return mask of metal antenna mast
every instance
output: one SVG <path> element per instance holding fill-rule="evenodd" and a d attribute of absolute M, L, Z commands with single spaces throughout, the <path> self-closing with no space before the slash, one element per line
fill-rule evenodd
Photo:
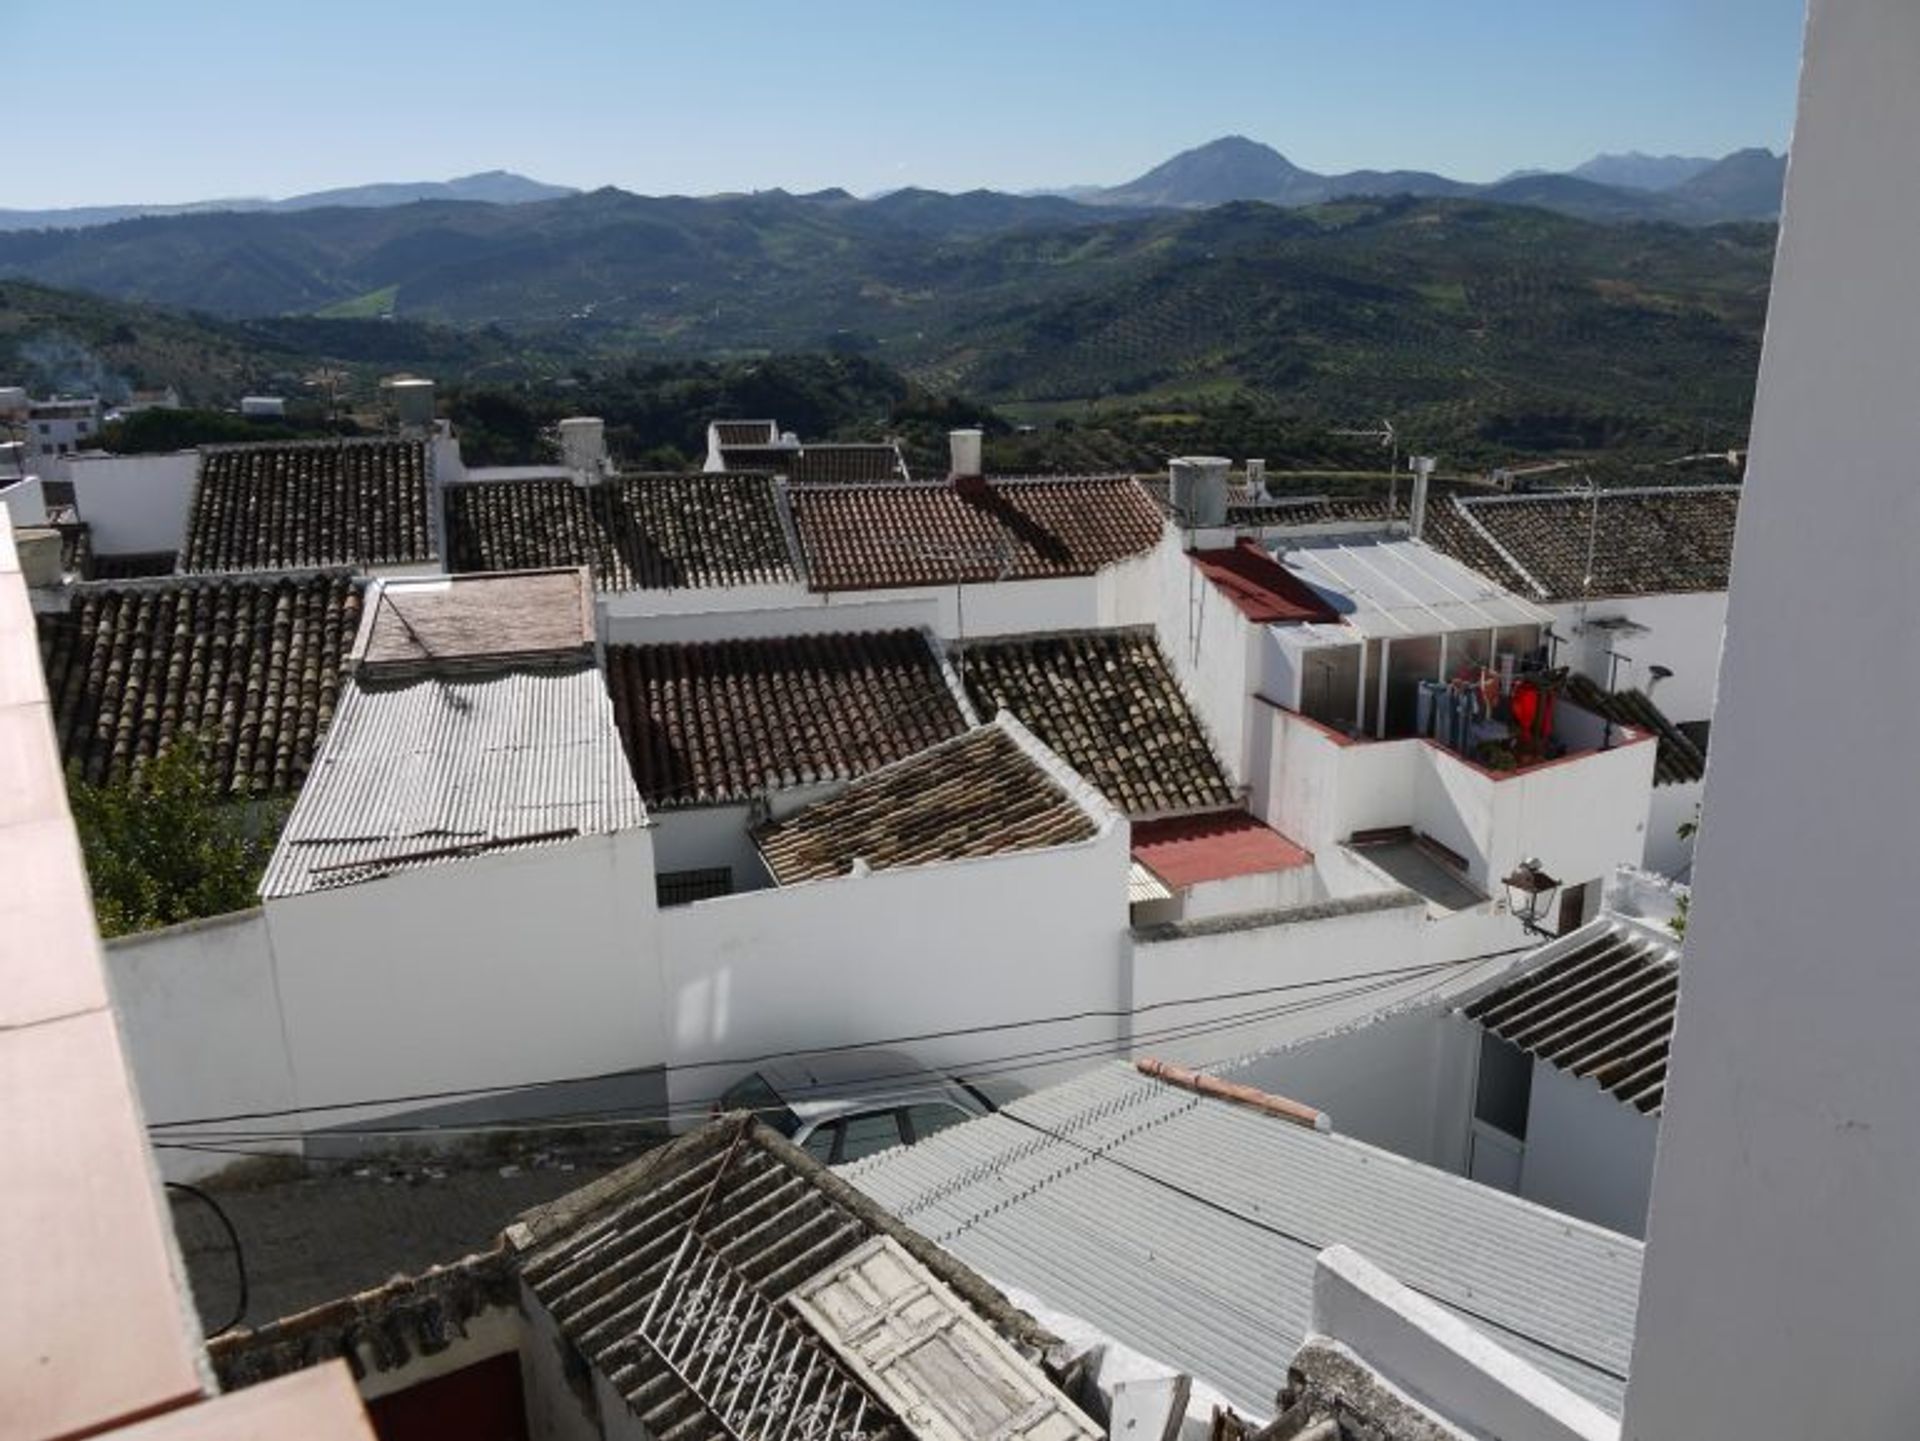
<path fill-rule="evenodd" d="M 1390 449 L 1389 519 L 1397 512 L 1397 489 L 1399 437 L 1391 418 L 1382 418 L 1377 427 L 1372 429 L 1335 429 L 1331 433 L 1338 436 L 1376 440 L 1383 448 Z"/>

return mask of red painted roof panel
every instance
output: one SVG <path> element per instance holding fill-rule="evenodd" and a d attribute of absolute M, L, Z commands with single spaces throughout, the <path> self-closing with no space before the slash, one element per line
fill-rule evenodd
<path fill-rule="evenodd" d="M 1234 546 L 1190 551 L 1191 562 L 1254 623 L 1297 622 L 1339 623 L 1340 616 L 1320 594 L 1251 541 L 1243 540 Z"/>
<path fill-rule="evenodd" d="M 1171 887 L 1182 888 L 1203 882 L 1275 871 L 1312 864 L 1311 854 L 1244 811 L 1226 811 L 1133 824 L 1131 855 Z"/>

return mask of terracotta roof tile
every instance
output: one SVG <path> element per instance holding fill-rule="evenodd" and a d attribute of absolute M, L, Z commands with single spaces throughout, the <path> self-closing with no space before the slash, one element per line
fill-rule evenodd
<path fill-rule="evenodd" d="M 783 885 L 847 874 L 857 858 L 876 871 L 1070 844 L 1092 837 L 1096 827 L 1086 813 L 1005 729 L 989 724 L 855 781 L 839 795 L 756 829 L 753 835 L 776 881 Z"/>
<path fill-rule="evenodd" d="M 1518 593 L 1547 600 L 1719 590 L 1727 588 L 1740 492 L 1738 485 L 1600 490 L 1597 531 L 1592 530 L 1596 501 L 1584 491 L 1546 495 L 1453 497 L 1450 504 L 1430 506 L 1430 540 Z M 1590 532 L 1593 537 L 1593 583 L 1589 592 L 1585 585 Z"/>
<path fill-rule="evenodd" d="M 925 635 L 915 630 L 608 648 L 606 665 L 616 716 L 638 786 L 650 806 L 667 807 L 735 802 L 776 789 L 856 778 L 964 730 L 967 722 Z"/>
<path fill-rule="evenodd" d="M 777 439 L 777 425 L 773 420 L 715 421 L 712 426 L 721 446 L 746 446 L 768 444 Z"/>
<path fill-rule="evenodd" d="M 1228 519 L 1230 524 L 1270 526 L 1310 526 L 1364 524 L 1386 524 L 1391 517 L 1384 498 L 1358 497 L 1335 498 L 1316 496 L 1229 504 Z M 1400 518 L 1405 519 L 1405 496 L 1401 500 Z"/>
<path fill-rule="evenodd" d="M 1006 708 L 1119 808 L 1134 817 L 1236 804 L 1225 774 L 1150 630 L 1100 631 L 1003 640 L 967 645 L 962 670 L 969 695 L 982 716 Z"/>
<path fill-rule="evenodd" d="M 798 447 L 770 445 L 736 445 L 723 441 L 721 457 L 727 470 L 775 473 L 786 477 L 796 484 L 847 484 L 906 480 L 905 466 L 897 446 L 889 443 L 831 443 L 809 444 Z"/>
<path fill-rule="evenodd" d="M 1163 517 L 1147 493 L 1129 477 L 991 481 L 978 493 L 943 484 L 796 487 L 788 492 L 811 587 L 820 592 L 1086 575 L 1152 548 L 1163 532 Z"/>
<path fill-rule="evenodd" d="M 223 787 L 254 795 L 298 788 L 334 709 L 361 614 L 361 584 L 339 572 L 304 577 L 186 578 L 156 583 L 75 587 L 66 612 L 39 617 L 42 658 L 63 758 L 92 783 L 125 777 L 136 763 L 152 758 L 179 730 L 196 729 L 207 743 Z"/>
<path fill-rule="evenodd" d="M 455 571 L 505 571 L 587 565 L 601 591 L 762 584 L 792 584 L 797 577 L 771 477 L 707 473 L 627 476 L 587 488 L 566 480 L 504 481 L 448 487 L 449 546 Z"/>
<path fill-rule="evenodd" d="M 340 565 L 399 565 L 432 562 L 437 554 L 429 504 L 429 453 L 424 441 L 377 439 L 206 448 L 202 451 L 181 570 L 190 573 L 307 568 Z"/>

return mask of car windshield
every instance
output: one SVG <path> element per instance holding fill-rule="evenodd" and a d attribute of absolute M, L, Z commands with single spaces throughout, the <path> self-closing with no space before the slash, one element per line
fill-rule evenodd
<path fill-rule="evenodd" d="M 722 1111 L 748 1110 L 754 1112 L 760 1120 L 790 1139 L 799 1129 L 800 1121 L 761 1075 L 756 1072 L 750 1074 L 723 1093 L 719 1104 Z"/>

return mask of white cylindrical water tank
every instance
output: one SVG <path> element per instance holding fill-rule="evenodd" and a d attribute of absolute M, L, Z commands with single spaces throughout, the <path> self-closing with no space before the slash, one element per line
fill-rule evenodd
<path fill-rule="evenodd" d="M 1172 459 L 1169 464 L 1170 498 L 1174 510 L 1190 526 L 1220 526 L 1226 523 L 1228 478 L 1232 463 L 1225 457 L 1187 456 Z"/>
<path fill-rule="evenodd" d="M 983 432 L 978 427 L 950 430 L 951 475 L 959 478 L 983 475 Z"/>
<path fill-rule="evenodd" d="M 395 379 L 389 383 L 398 423 L 404 429 L 430 429 L 435 419 L 435 384 L 431 379 L 419 378 Z"/>
<path fill-rule="evenodd" d="M 603 419 L 595 417 L 569 417 L 561 420 L 557 425 L 564 464 L 577 475 L 589 480 L 597 480 L 603 472 L 606 453 Z"/>

